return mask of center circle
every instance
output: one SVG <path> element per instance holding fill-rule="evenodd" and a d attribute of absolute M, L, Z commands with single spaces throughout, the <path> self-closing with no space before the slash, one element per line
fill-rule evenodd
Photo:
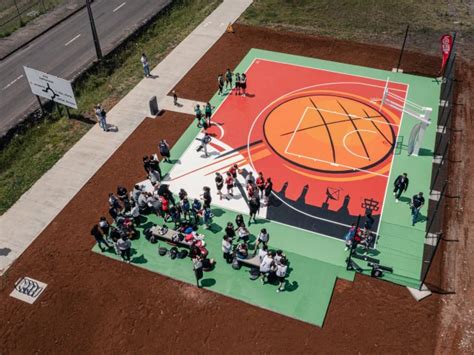
<path fill-rule="evenodd" d="M 300 93 L 292 97 L 287 97 L 273 107 L 264 119 L 263 130 L 265 139 L 269 147 L 281 158 L 298 167 L 320 172 L 333 174 L 356 173 L 374 168 L 383 163 L 393 151 L 395 142 L 395 133 L 390 120 L 369 102 L 365 102 L 359 98 L 330 94 Z"/>

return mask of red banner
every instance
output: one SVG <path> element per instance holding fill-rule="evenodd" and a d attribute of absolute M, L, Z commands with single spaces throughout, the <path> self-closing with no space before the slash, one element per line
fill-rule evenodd
<path fill-rule="evenodd" d="M 441 74 L 443 71 L 450 54 L 452 47 L 452 43 L 453 39 L 451 35 L 444 35 L 441 37 L 441 41 L 442 61 L 440 72 Z"/>

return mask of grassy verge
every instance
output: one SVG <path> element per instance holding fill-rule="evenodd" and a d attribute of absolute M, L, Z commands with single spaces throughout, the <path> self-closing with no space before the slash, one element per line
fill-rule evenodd
<path fill-rule="evenodd" d="M 41 1 L 35 0 L 34 1 L 28 0 L 0 0 L 0 24 L 4 24 L 0 28 L 0 38 L 9 36 L 11 34 L 21 27 L 25 26 L 29 22 L 42 15 L 52 10 L 66 2 L 65 0 L 45 0 Z M 20 10 L 21 17 L 17 17 Z M 15 1 L 18 8 L 15 5 Z"/>
<path fill-rule="evenodd" d="M 303 32 L 362 42 L 368 42 L 386 45 L 401 46 L 406 26 L 410 24 L 410 31 L 406 48 L 419 50 L 435 54 L 440 52 L 439 38 L 445 33 L 452 31 L 458 31 L 458 44 L 465 44 L 457 47 L 467 56 L 472 56 L 474 52 L 474 46 L 469 45 L 474 42 L 474 17 L 470 8 L 469 2 L 433 0 L 346 0 L 342 1 L 326 0 L 254 0 L 254 2 L 241 17 L 240 21 L 247 24 L 286 29 Z"/>
<path fill-rule="evenodd" d="M 81 120 L 69 120 L 63 117 L 49 117 L 40 123 L 27 128 L 21 133 L 16 135 L 0 152 L 0 214 L 2 214 L 49 169 L 90 129 L 91 123 L 85 118 L 92 116 L 91 111 L 93 104 L 103 101 L 107 110 L 136 85 L 143 77 L 140 61 L 140 54 L 144 51 L 148 54 L 151 66 L 155 65 L 193 30 L 196 26 L 220 4 L 222 0 L 178 0 L 146 30 L 119 51 L 115 53 L 81 77 L 75 86 L 76 96 L 79 108 L 72 113 Z"/>

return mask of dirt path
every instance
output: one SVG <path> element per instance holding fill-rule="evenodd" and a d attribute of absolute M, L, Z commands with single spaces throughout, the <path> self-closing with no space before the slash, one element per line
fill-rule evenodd
<path fill-rule="evenodd" d="M 472 105 L 474 101 L 474 88 L 473 67 L 464 61 L 458 60 L 457 78 L 459 78 L 456 100 L 456 118 L 452 125 L 458 131 L 453 133 L 454 143 L 451 149 L 451 160 L 460 162 L 451 164 L 452 177 L 450 181 L 450 187 L 449 194 L 453 196 L 460 195 L 461 199 L 454 199 L 450 201 L 448 208 L 447 228 L 446 239 L 451 241 L 443 242 L 444 256 L 444 278 L 442 284 L 442 289 L 455 294 L 447 294 L 442 297 L 439 334 L 440 340 L 436 349 L 438 353 L 456 352 L 474 354 L 474 242 L 473 238 L 474 234 L 474 197 L 474 186 L 473 182 L 474 170 L 474 118 Z"/>
<path fill-rule="evenodd" d="M 91 226 L 107 209 L 107 193 L 115 190 L 118 184 L 130 187 L 145 176 L 140 158 L 156 151 L 156 142 L 164 136 L 172 143 L 179 137 L 193 118 L 168 112 L 157 120 L 148 119 L 138 128 L 35 241 L 1 280 L 0 293 L 0 312 L 2 323 L 0 330 L 0 353 L 69 353 L 73 352 L 90 353 L 212 352 L 361 353 L 422 353 L 467 351 L 463 344 L 469 341 L 467 323 L 462 323 L 461 314 L 456 315 L 457 306 L 467 311 L 468 291 L 473 289 L 467 276 L 455 283 L 457 294 L 452 296 L 434 295 L 419 303 L 415 302 L 405 288 L 359 275 L 354 282 L 338 281 L 333 296 L 324 327 L 319 328 L 206 291 L 197 289 L 136 267 L 124 264 L 91 252 L 94 242 L 89 233 Z M 250 47 L 258 47 L 316 56 L 353 63 L 386 68 L 392 61 L 394 53 L 382 48 L 337 41 L 318 41 L 307 36 L 286 34 L 237 26 L 237 34 L 224 36 L 178 85 L 180 96 L 207 101 L 215 91 L 215 71 L 235 66 Z M 17 278 L 24 274 L 48 283 L 48 288 L 35 305 L 31 306 L 8 297 Z M 430 67 L 437 69 L 438 63 L 431 65 L 433 58 L 413 54 L 407 57 L 413 60 L 412 69 L 429 74 Z M 441 344 L 436 347 L 439 302 L 443 302 L 442 332 Z M 461 220 L 455 233 L 468 233 L 469 220 Z M 458 255 L 455 268 L 469 267 L 466 250 L 466 259 Z M 439 276 L 440 256 L 431 272 L 436 280 Z M 463 244 L 460 234 L 456 254 L 473 245 Z M 465 168 L 473 169 L 466 150 Z M 472 137 L 467 137 L 463 144 L 473 145 Z M 472 208 L 466 201 L 465 209 Z"/>

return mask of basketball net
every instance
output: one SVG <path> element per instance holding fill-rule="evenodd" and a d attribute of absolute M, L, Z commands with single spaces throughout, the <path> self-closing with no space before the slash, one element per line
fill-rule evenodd
<path fill-rule="evenodd" d="M 380 111 L 384 105 L 394 108 L 420 121 L 412 128 L 409 138 L 408 147 L 408 155 L 418 156 L 426 129 L 431 123 L 431 118 L 432 108 L 421 106 L 411 101 L 396 94 L 389 89 L 389 77 L 387 79 L 379 109 Z"/>

